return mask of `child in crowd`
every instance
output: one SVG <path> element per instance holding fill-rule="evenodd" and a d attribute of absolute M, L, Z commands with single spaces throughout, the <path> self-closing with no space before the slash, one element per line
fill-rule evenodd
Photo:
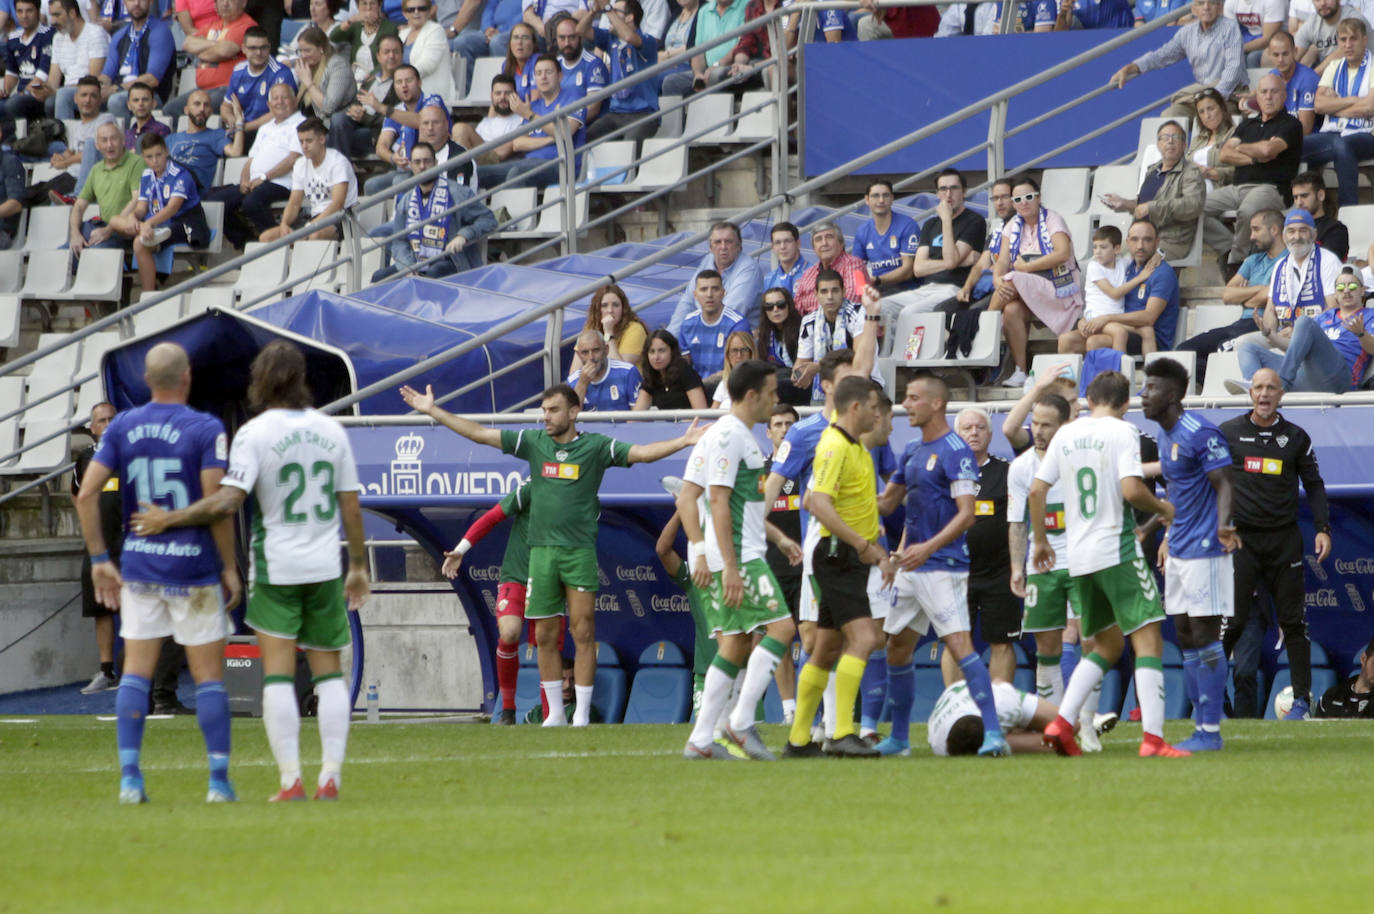
<path fill-rule="evenodd" d="M 1085 337 L 1092 335 L 1087 331 L 1088 324 L 1096 319 L 1124 313 L 1124 298 L 1147 279 L 1162 259 L 1157 253 L 1135 277 L 1127 281 L 1125 277 L 1130 260 L 1121 256 L 1122 237 L 1120 229 L 1112 225 L 1102 225 L 1092 235 L 1092 259 L 1087 268 L 1084 312 L 1075 332 Z M 1126 351 L 1128 332 L 1141 336 L 1141 353 L 1155 352 L 1156 344 L 1152 327 L 1131 327 L 1115 322 L 1110 322 L 1094 331 L 1111 335 L 1113 348 L 1122 352 Z"/>

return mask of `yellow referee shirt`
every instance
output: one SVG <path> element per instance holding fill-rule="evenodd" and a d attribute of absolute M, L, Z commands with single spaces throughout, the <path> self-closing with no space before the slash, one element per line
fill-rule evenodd
<path fill-rule="evenodd" d="M 866 448 L 837 425 L 832 424 L 823 432 L 818 444 L 813 467 L 812 490 L 830 496 L 841 519 L 867 540 L 873 541 L 878 538 L 880 527 L 873 460 Z M 831 532 L 821 525 L 821 536 L 829 536 Z"/>

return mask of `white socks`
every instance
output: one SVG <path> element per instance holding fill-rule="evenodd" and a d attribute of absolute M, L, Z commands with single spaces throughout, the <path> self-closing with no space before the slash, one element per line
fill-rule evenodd
<path fill-rule="evenodd" d="M 587 686 L 575 685 L 576 704 L 572 724 L 575 728 L 589 726 L 592 703 L 593 686 Z"/>
<path fill-rule="evenodd" d="M 345 756 L 351 716 L 348 689 L 342 678 L 336 677 L 318 682 L 315 690 L 318 698 L 317 719 L 320 735 L 322 755 L 322 765 L 317 786 L 322 786 L 332 778 L 336 786 L 340 786 L 341 768 Z"/>
<path fill-rule="evenodd" d="M 278 766 L 282 789 L 290 788 L 300 777 L 299 744 L 299 712 L 294 683 L 284 682 L 273 682 L 264 685 L 262 698 L 264 723 L 271 751 Z M 321 708 L 321 721 L 323 721 L 323 708 Z"/>
<path fill-rule="evenodd" d="M 1085 659 L 1077 664 L 1066 688 L 1063 702 L 1060 706 L 1060 716 L 1069 721 L 1076 721 L 1080 711 L 1092 692 L 1099 689 L 1105 672 L 1095 663 Z"/>
<path fill-rule="evenodd" d="M 541 726 L 548 727 L 563 726 L 567 724 L 564 708 L 562 689 L 562 679 L 549 681 L 541 681 L 540 684 L 549 708 L 549 713 Z"/>
<path fill-rule="evenodd" d="M 744 682 L 739 691 L 739 697 L 729 720 L 731 728 L 738 733 L 754 725 L 757 706 L 766 691 L 781 658 L 764 647 L 762 643 L 752 650 L 744 675 L 736 680 Z"/>
<path fill-rule="evenodd" d="M 705 749 L 713 742 L 716 722 L 720 719 L 735 679 L 714 664 L 706 672 L 700 709 L 689 740 L 694 746 Z"/>
<path fill-rule="evenodd" d="M 1165 706 L 1163 670 L 1147 666 L 1141 666 L 1138 662 L 1135 669 L 1135 681 L 1137 698 L 1141 712 L 1142 728 L 1144 733 L 1162 738 Z"/>

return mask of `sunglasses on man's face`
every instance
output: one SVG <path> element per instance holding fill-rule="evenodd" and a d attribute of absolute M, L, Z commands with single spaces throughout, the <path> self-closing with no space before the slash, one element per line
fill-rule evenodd
<path fill-rule="evenodd" d="M 1013 203 L 1017 204 L 1034 201 L 1038 198 L 1040 192 L 1030 192 L 1025 194 L 1012 196 L 1011 199 Z"/>
<path fill-rule="evenodd" d="M 1334 286 L 1334 291 L 1339 292 L 1356 291 L 1362 288 L 1362 284 L 1358 282 L 1350 282 L 1348 283 L 1336 283 Z"/>
<path fill-rule="evenodd" d="M 421 13 L 425 12 L 430 8 L 427 6 L 411 6 L 403 8 L 404 13 L 410 14 L 411 13 Z"/>

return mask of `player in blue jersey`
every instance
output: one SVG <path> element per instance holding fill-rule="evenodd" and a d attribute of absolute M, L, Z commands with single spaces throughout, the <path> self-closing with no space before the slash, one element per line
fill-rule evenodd
<path fill-rule="evenodd" d="M 1220 639 L 1221 620 L 1234 614 L 1232 552 L 1241 545 L 1232 523 L 1231 455 L 1225 435 L 1201 414 L 1183 409 L 1182 400 L 1189 386 L 1189 374 L 1179 362 L 1163 357 L 1148 364 L 1142 402 L 1145 417 L 1160 424 L 1159 450 L 1162 469 L 1175 515 L 1159 554 L 1165 571 L 1165 610 L 1174 620 L 1197 727 L 1193 735 L 1177 747 L 1189 751 L 1221 750 L 1220 726 L 1229 665 Z"/>
<path fill-rule="evenodd" d="M 125 640 L 125 666 L 116 700 L 117 738 L 121 768 L 120 803 L 147 802 L 140 757 L 150 684 L 164 637 L 170 635 L 184 647 L 196 689 L 196 713 L 209 756 L 210 778 L 206 802 L 228 802 L 237 799 L 228 779 L 230 724 L 228 697 L 222 681 L 223 646 L 231 627 L 226 611 L 238 603 L 242 590 L 235 559 L 232 517 L 208 526 L 178 528 L 147 537 L 130 530 L 125 540 L 119 569 L 110 561 L 99 523 L 98 497 L 108 479 L 119 474 L 125 519 L 145 503 L 178 510 L 218 490 L 227 462 L 228 440 L 220 420 L 186 406 L 192 375 L 185 350 L 173 343 L 160 343 L 147 352 L 144 378 L 151 392 L 151 403 L 119 413 L 107 429 L 85 473 L 76 502 L 86 546 L 91 555 L 93 583 L 100 603 L 121 613 L 121 635 Z"/>
<path fill-rule="evenodd" d="M 984 739 L 978 753 L 983 756 L 1011 755 L 998 719 L 989 672 L 973 646 L 970 631 L 967 591 L 970 558 L 965 536 L 975 519 L 975 498 L 979 475 L 975 456 L 967 444 L 950 429 L 945 413 L 950 394 L 944 382 L 936 376 L 919 376 L 908 383 L 904 402 L 911 426 L 921 429 L 921 436 L 908 443 L 880 500 L 880 509 L 890 509 L 905 498 L 907 507 L 906 524 L 901 544 L 893 555 L 898 567 L 895 598 L 883 629 L 888 635 L 888 693 L 892 711 L 892 733 L 876 747 L 882 755 L 910 755 L 909 726 L 915 695 L 913 653 L 918 640 L 932 626 L 955 660 L 983 717 Z"/>

